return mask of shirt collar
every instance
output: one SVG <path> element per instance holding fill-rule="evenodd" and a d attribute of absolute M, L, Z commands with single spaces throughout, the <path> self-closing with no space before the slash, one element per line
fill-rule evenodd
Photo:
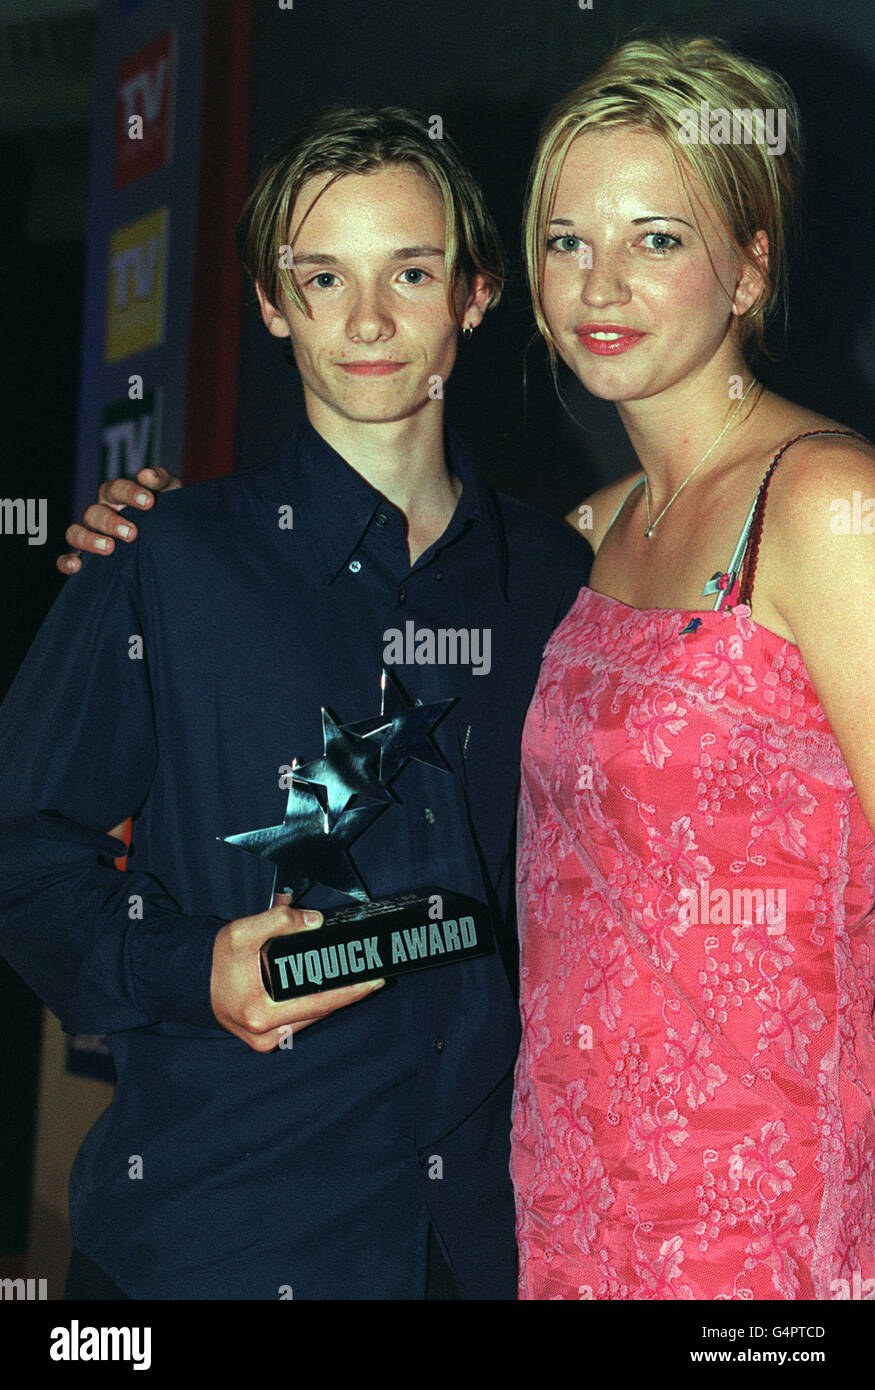
<path fill-rule="evenodd" d="M 314 538 L 314 558 L 326 584 L 330 584 L 349 561 L 378 510 L 394 506 L 340 456 L 317 432 L 306 416 L 299 421 L 279 461 L 295 484 L 296 502 L 309 535 Z M 438 551 L 455 539 L 470 522 L 481 523 L 495 552 L 497 580 L 507 600 L 507 544 L 494 492 L 482 483 L 470 452 L 455 431 L 445 429 L 445 445 L 449 467 L 462 481 L 462 493 L 448 528 L 437 544 Z"/>

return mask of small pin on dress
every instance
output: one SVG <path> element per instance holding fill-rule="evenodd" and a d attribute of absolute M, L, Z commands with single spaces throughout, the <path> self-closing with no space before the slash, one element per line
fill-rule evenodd
<path fill-rule="evenodd" d="M 736 577 L 735 573 L 732 571 L 722 573 L 718 571 L 705 584 L 702 591 L 704 596 L 710 595 L 719 592 L 724 592 L 730 589 Z"/>

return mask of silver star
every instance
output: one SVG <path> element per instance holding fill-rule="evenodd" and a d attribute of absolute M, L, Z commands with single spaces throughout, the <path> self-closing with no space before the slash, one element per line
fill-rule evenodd
<path fill-rule="evenodd" d="M 328 817 L 329 829 L 332 829 L 355 796 L 371 802 L 386 803 L 392 800 L 379 778 L 377 767 L 380 760 L 380 751 L 378 747 L 352 735 L 337 723 L 324 707 L 322 711 L 323 735 L 323 756 L 306 764 L 294 768 L 295 779 L 313 787 Z"/>
<path fill-rule="evenodd" d="M 426 704 L 410 700 L 396 676 L 384 669 L 381 676 L 381 713 L 378 717 L 343 726 L 343 730 L 364 740 L 372 738 L 380 744 L 380 780 L 388 784 L 409 760 L 413 759 L 447 772 L 451 771 L 440 749 L 431 736 L 432 729 L 455 702 L 457 697 Z"/>
<path fill-rule="evenodd" d="M 347 852 L 348 846 L 384 809 L 370 806 L 346 809 L 329 827 L 329 818 L 311 786 L 293 781 L 290 785 L 286 812 L 282 824 L 223 837 L 224 841 L 277 865 L 277 888 L 297 900 L 314 883 L 362 901 L 369 901 L 369 895 Z"/>

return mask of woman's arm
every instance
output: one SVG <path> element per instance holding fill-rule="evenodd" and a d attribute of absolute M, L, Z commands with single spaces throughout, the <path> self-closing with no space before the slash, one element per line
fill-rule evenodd
<path fill-rule="evenodd" d="M 875 448 L 852 439 L 822 438 L 801 441 L 775 471 L 769 490 L 764 523 L 778 559 L 768 596 L 791 629 L 814 687 L 842 753 L 869 826 L 875 835 Z"/>

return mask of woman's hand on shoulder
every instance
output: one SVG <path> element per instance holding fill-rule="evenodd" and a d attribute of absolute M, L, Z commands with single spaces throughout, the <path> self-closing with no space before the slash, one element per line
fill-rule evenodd
<path fill-rule="evenodd" d="M 103 482 L 98 490 L 97 501 L 85 510 L 81 524 L 75 523 L 66 529 L 65 538 L 73 550 L 58 557 L 56 561 L 57 568 L 65 575 L 75 574 L 82 566 L 77 552 L 84 550 L 97 555 L 108 555 L 114 550 L 116 538 L 129 543 L 136 539 L 137 529 L 130 517 L 121 517 L 119 513 L 122 507 L 129 506 L 148 511 L 154 504 L 156 494 L 182 487 L 181 479 L 162 468 L 145 468 L 136 475 L 136 480 L 121 478 Z"/>
<path fill-rule="evenodd" d="M 777 559 L 769 597 L 789 626 L 850 773 L 862 809 L 875 835 L 875 482 L 875 447 L 857 439 L 824 436 L 801 441 L 783 458 L 770 483 L 764 521 Z"/>
<path fill-rule="evenodd" d="M 597 553 L 602 541 L 621 502 L 625 498 L 636 479 L 641 477 L 641 469 L 623 476 L 586 497 L 575 509 L 566 515 L 565 521 L 588 541 L 594 553 Z"/>

